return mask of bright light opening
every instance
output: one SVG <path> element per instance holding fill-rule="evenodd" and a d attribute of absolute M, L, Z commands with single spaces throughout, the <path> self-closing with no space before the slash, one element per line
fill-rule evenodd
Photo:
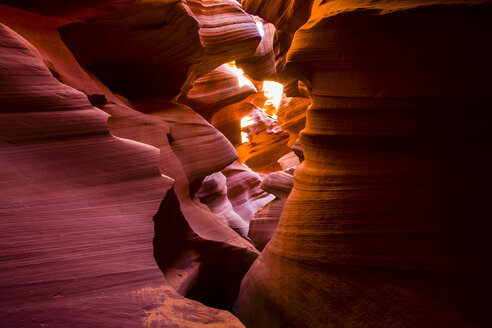
<path fill-rule="evenodd" d="M 249 142 L 248 132 L 243 132 L 243 129 L 245 129 L 254 124 L 254 121 L 252 117 L 250 116 L 246 116 L 241 119 L 241 142 L 244 143 Z"/>
<path fill-rule="evenodd" d="M 273 105 L 277 110 L 278 108 L 282 98 L 283 92 L 283 85 L 279 83 L 272 81 L 264 81 L 263 84 L 263 90 L 265 94 L 265 95 L 268 99 L 265 105 L 269 105 L 269 104 Z"/>
<path fill-rule="evenodd" d="M 241 69 L 237 68 L 235 61 L 233 61 L 228 63 L 229 67 L 233 70 L 234 74 L 236 75 L 239 87 L 248 86 L 250 86 L 254 88 L 254 85 L 248 78 L 244 76 L 244 71 Z"/>
<path fill-rule="evenodd" d="M 241 141 L 242 143 L 246 143 L 250 141 L 249 140 L 248 133 L 245 132 L 241 132 Z"/>
<path fill-rule="evenodd" d="M 265 36 L 264 35 L 263 23 L 260 21 L 256 21 L 256 26 L 261 37 Z"/>
<path fill-rule="evenodd" d="M 248 127 L 254 124 L 253 118 L 250 116 L 246 116 L 241 119 L 241 129 L 247 128 Z"/>
<path fill-rule="evenodd" d="M 264 35 L 264 31 L 263 24 L 259 17 L 255 16 L 254 15 L 254 20 L 256 24 L 257 29 L 261 37 L 265 36 Z"/>

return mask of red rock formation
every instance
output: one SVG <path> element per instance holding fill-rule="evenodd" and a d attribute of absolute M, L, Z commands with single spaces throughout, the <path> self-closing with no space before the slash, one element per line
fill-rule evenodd
<path fill-rule="evenodd" d="M 215 173 L 205 178 L 197 195 L 201 202 L 205 204 L 225 222 L 230 227 L 236 231 L 242 236 L 247 238 L 249 229 L 249 223 L 253 214 L 269 202 L 275 197 L 260 189 L 260 185 L 261 181 L 259 176 L 241 163 L 235 162 L 220 172 Z"/>
<path fill-rule="evenodd" d="M 237 61 L 238 67 L 244 70 L 246 74 L 256 81 L 272 80 L 274 81 L 278 80 L 276 69 L 275 55 L 273 48 L 273 41 L 275 32 L 275 28 L 273 24 L 260 20 L 257 22 L 261 24 L 263 32 L 262 40 L 258 46 L 254 55 L 249 57 L 246 57 Z"/>
<path fill-rule="evenodd" d="M 487 312 L 490 270 L 487 266 L 490 210 L 486 207 L 491 178 L 489 88 L 490 65 L 491 3 L 432 0 L 375 1 L 243 0 L 245 8 L 265 20 L 265 37 L 261 41 L 253 18 L 234 0 L 167 0 L 5 1 L 0 11 L 0 61 L 0 287 L 0 326 L 194 326 L 241 327 L 240 323 L 228 313 L 184 298 L 182 294 L 216 308 L 235 309 L 243 322 L 252 327 L 323 327 L 327 326 L 424 327 L 492 327 Z M 241 88 L 224 63 L 236 59 L 254 78 L 282 80 L 287 97 L 278 115 L 280 124 L 260 110 L 266 103 L 257 80 L 254 87 Z M 260 189 L 260 176 L 236 161 L 238 157 L 255 171 L 272 172 L 298 163 L 289 147 L 304 161 L 296 171 L 293 192 L 291 171 L 271 173 L 262 185 L 277 198 Z M 241 280 L 259 254 L 247 236 L 261 249 L 272 238 L 242 283 L 240 296 L 237 301 Z M 243 129 L 239 121 L 248 114 L 256 124 Z M 249 133 L 250 143 L 241 141 L 241 131 Z M 151 219 L 155 220 L 153 246 Z"/>
<path fill-rule="evenodd" d="M 255 107 L 249 114 L 253 122 L 251 126 L 247 127 L 249 142 L 244 143 L 236 147 L 239 156 L 239 160 L 255 171 L 260 172 L 272 172 L 282 169 L 277 160 L 291 150 L 287 145 L 288 139 L 288 134 L 280 129 L 278 122 L 258 108 Z"/>
<path fill-rule="evenodd" d="M 278 110 L 277 115 L 278 119 L 281 124 L 281 128 L 289 133 L 290 139 L 288 143 L 289 146 L 292 146 L 299 137 L 299 132 L 305 127 L 306 117 L 306 111 L 311 102 L 309 99 L 298 97 L 284 97 L 281 102 Z"/>
<path fill-rule="evenodd" d="M 230 308 L 234 302 L 243 275 L 256 257 L 257 253 L 252 245 L 223 223 L 221 216 L 216 215 L 205 205 L 200 202 L 196 194 L 204 177 L 220 170 L 236 157 L 233 147 L 200 116 L 189 109 L 172 106 L 164 110 L 164 104 L 160 104 L 161 111 L 148 115 L 126 110 L 120 114 L 121 109 L 114 105 L 107 105 L 113 109 L 110 123 L 113 133 L 156 146 L 161 150 L 160 165 L 161 172 L 174 178 L 175 184 L 173 191 L 169 192 L 154 220 L 155 225 L 154 251 L 156 259 L 168 282 L 181 293 L 187 296 L 217 307 Z M 218 148 L 222 151 L 214 156 L 210 157 Z"/>
<path fill-rule="evenodd" d="M 249 223 L 243 220 L 234 210 L 227 196 L 226 178 L 220 171 L 205 178 L 201 185 L 200 189 L 197 195 L 202 203 L 207 205 L 210 209 L 213 212 L 218 216 L 230 227 L 244 237 L 247 237 L 249 227 Z"/>
<path fill-rule="evenodd" d="M 161 150 L 157 166 L 160 173 L 172 178 L 175 182 L 154 218 L 156 234 L 154 240 L 156 260 L 169 283 L 181 293 L 215 306 L 224 308 L 231 307 L 236 297 L 241 279 L 257 255 L 253 245 L 238 235 L 194 195 L 205 177 L 226 167 L 238 157 L 234 148 L 218 131 L 187 106 L 170 103 L 166 99 L 179 93 L 183 81 L 189 77 L 191 81 L 227 60 L 254 52 L 259 39 L 254 21 L 242 11 L 237 3 L 229 2 L 166 1 L 136 2 L 113 1 L 100 7 L 87 3 L 60 8 L 61 18 L 48 17 L 1 5 L 0 19 L 26 38 L 38 50 L 38 56 L 57 79 L 85 93 L 92 103 L 111 115 L 108 120 L 113 135 L 145 143 Z M 61 128 L 55 123 L 46 131 L 40 131 L 48 138 L 71 138 L 69 129 L 71 120 L 86 120 L 72 111 L 65 118 L 68 127 Z M 39 96 L 29 98 L 19 92 L 19 97 L 30 104 L 26 107 L 43 109 L 45 105 Z M 17 98 L 3 98 L 2 102 L 12 108 L 19 107 Z M 25 84 L 23 91 L 39 93 L 39 86 Z M 212 311 L 218 323 L 227 319 L 222 313 Z M 21 7 L 29 9 L 36 4 L 24 2 Z M 71 107 L 79 98 L 75 98 L 66 105 Z M 176 226 L 176 230 L 165 230 L 169 226 Z M 59 32 L 70 48 L 65 47 Z M 80 93 L 80 98 L 88 104 L 87 99 Z M 195 320 L 215 321 L 204 317 Z M 193 44 L 188 48 L 179 48 L 189 43 Z M 161 200 L 166 192 L 159 190 Z M 145 215 L 150 219 L 151 212 L 146 210 Z M 51 98 L 46 101 L 51 109 Z M 208 310 L 197 309 L 201 314 Z M 192 324 L 193 319 L 182 325 Z M 235 24 L 229 24 L 232 16 Z M 7 79 L 7 91 L 11 87 Z M 132 165 L 131 159 L 124 162 Z M 180 298 L 175 294 L 176 303 Z M 231 31 L 233 38 L 227 37 Z"/>
<path fill-rule="evenodd" d="M 230 308 L 234 302 L 241 279 L 244 274 L 258 254 L 253 246 L 224 224 L 220 217 L 215 214 L 206 206 L 200 203 L 196 193 L 205 177 L 222 169 L 238 157 L 231 144 L 215 129 L 200 116 L 186 106 L 173 104 L 163 101 L 150 100 L 131 103 L 134 107 L 141 111 L 151 111 L 150 115 L 137 112 L 118 104 L 108 104 L 103 108 L 112 115 L 109 121 L 113 132 L 117 135 L 150 144 L 160 149 L 161 153 L 159 166 L 162 173 L 173 178 L 176 182 L 172 194 L 168 195 L 161 205 L 161 209 L 154 218 L 155 226 L 154 251 L 156 259 L 168 282 L 180 292 L 185 295 L 216 307 Z M 230 263 L 231 257 L 236 261 Z M 218 268 L 222 269 L 219 275 Z"/>
<path fill-rule="evenodd" d="M 278 223 L 285 205 L 286 200 L 275 199 L 266 205 L 256 213 L 251 219 L 250 223 L 248 236 L 255 245 L 261 252 L 264 248 L 271 239 L 278 225 Z"/>
<path fill-rule="evenodd" d="M 261 188 L 269 193 L 273 194 L 279 199 L 287 199 L 293 187 L 294 182 L 293 179 L 293 175 L 295 168 L 290 168 L 285 170 L 271 173 L 262 181 Z"/>
<path fill-rule="evenodd" d="M 212 124 L 227 137 L 236 148 L 239 155 L 239 161 L 246 164 L 252 169 L 259 172 L 269 172 L 280 170 L 281 166 L 277 161 L 283 156 L 291 151 L 287 145 L 288 139 L 288 134 L 280 129 L 280 124 L 273 117 L 265 113 L 265 103 L 268 99 L 262 91 L 251 95 L 242 101 L 219 109 L 214 115 L 211 120 Z M 250 118 L 250 125 L 242 126 L 244 120 Z M 241 132 L 248 135 L 248 140 L 242 137 Z M 206 93 L 201 94 L 206 97 Z"/>
<path fill-rule="evenodd" d="M 237 305 L 239 317 L 248 327 L 487 327 L 492 325 L 487 310 L 489 288 L 488 241 L 490 237 L 490 212 L 486 198 L 491 180 L 490 159 L 490 93 L 488 80 L 491 73 L 490 23 L 491 5 L 457 5 L 423 6 L 433 1 L 375 1 L 370 4 L 360 1 L 317 1 L 308 22 L 297 31 L 287 57 L 286 69 L 290 74 L 303 80 L 309 88 L 312 105 L 307 114 L 306 127 L 300 138 L 306 160 L 296 170 L 294 187 L 273 237 L 244 279 Z M 272 1 L 272 7 L 260 1 L 244 1 L 266 7 L 263 18 L 275 17 L 274 8 L 292 7 L 295 1 Z"/>
<path fill-rule="evenodd" d="M 188 75 L 187 83 L 189 85 L 199 77 L 202 76 L 221 64 L 253 55 L 261 39 L 255 23 L 252 17 L 245 12 L 237 1 L 223 0 L 219 1 L 215 0 L 186 0 L 186 5 L 190 8 L 192 15 L 197 21 L 200 27 L 199 34 L 201 43 L 205 49 L 203 58 L 192 66 Z M 187 90 L 187 85 L 182 88 Z"/>
<path fill-rule="evenodd" d="M 234 146 L 239 146 L 242 142 L 241 129 L 241 119 L 249 114 L 256 106 L 248 100 L 252 97 L 257 95 L 249 96 L 246 100 L 225 107 L 221 109 L 213 116 L 212 121 L 213 126 L 217 128 Z"/>
<path fill-rule="evenodd" d="M 276 229 L 286 201 L 293 187 L 293 179 L 294 167 L 283 171 L 279 171 L 271 173 L 262 181 L 261 188 L 266 191 L 276 196 L 276 199 L 269 203 L 257 212 L 255 214 L 251 220 L 250 227 L 249 236 L 258 249 L 262 250 L 270 239 L 271 239 Z"/>
<path fill-rule="evenodd" d="M 237 213 L 248 223 L 252 216 L 263 206 L 275 198 L 271 194 L 266 193 L 260 188 L 261 184 L 260 176 L 241 163 L 235 162 L 222 171 L 227 179 L 227 195 L 236 213 Z"/>
<path fill-rule="evenodd" d="M 257 15 L 261 17 L 275 26 L 280 29 L 289 33 L 293 33 L 303 24 L 308 20 L 310 14 L 311 6 L 314 0 L 289 0 L 291 1 L 275 0 L 265 2 L 254 0 L 242 0 L 242 5 L 247 12 Z"/>
<path fill-rule="evenodd" d="M 163 196 L 172 185 L 173 180 L 160 174 L 157 163 L 159 154 L 154 147 L 128 140 L 114 137 L 109 132 L 106 122 L 108 115 L 92 106 L 84 94 L 56 80 L 43 62 L 41 54 L 23 38 L 4 25 L 0 24 L 0 205 L 1 230 L 0 247 L 2 253 L 0 264 L 0 324 L 4 327 L 70 326 L 139 327 L 146 323 L 155 326 L 196 326 L 204 322 L 212 322 L 216 326 L 242 326 L 232 315 L 186 299 L 168 287 L 152 256 L 153 227 L 150 218 L 156 211 Z M 183 312 L 194 313 L 184 317 Z"/>
<path fill-rule="evenodd" d="M 41 2 L 34 0 L 2 0 L 2 4 L 26 10 L 43 15 L 54 17 L 69 17 L 89 7 L 96 7 L 115 0 L 88 0 L 84 1 L 76 0 L 68 2 L 61 0 L 49 0 Z"/>
<path fill-rule="evenodd" d="M 114 92 L 119 93 L 130 99 L 140 99 L 151 96 L 177 95 L 185 82 L 184 90 L 189 90 L 192 82 L 225 62 L 253 54 L 260 40 L 254 21 L 241 8 L 235 1 L 185 0 L 182 1 L 156 1 L 142 2 L 114 1 L 104 6 L 81 12 L 77 17 L 79 21 L 59 28 L 62 38 L 82 66 L 92 72 L 107 86 Z"/>
<path fill-rule="evenodd" d="M 215 113 L 224 107 L 240 102 L 250 95 L 256 93 L 256 89 L 251 82 L 247 83 L 240 80 L 238 76 L 228 64 L 223 64 L 211 72 L 193 82 L 192 88 L 185 93 L 181 94 L 177 101 L 183 104 L 190 106 L 195 111 L 210 122 Z"/>
<path fill-rule="evenodd" d="M 294 33 L 309 17 L 311 4 L 314 0 L 303 0 L 287 1 L 277 0 L 265 2 L 261 2 L 253 0 L 244 0 L 242 3 L 246 11 L 258 15 L 276 27 L 273 35 L 266 33 L 266 37 L 261 43 L 269 42 L 262 47 L 266 50 L 261 52 L 266 56 L 264 62 L 273 66 L 269 69 L 275 69 L 277 74 L 275 80 L 283 83 L 285 87 L 284 91 L 288 96 L 293 97 L 300 96 L 297 87 L 297 80 L 285 73 L 284 69 L 286 53 L 290 47 Z M 255 68 L 250 68 L 249 71 L 256 69 L 261 72 L 265 70 L 261 65 L 256 64 Z M 272 63 L 270 49 L 272 49 L 274 59 Z M 254 62 L 258 63 L 259 59 Z"/>

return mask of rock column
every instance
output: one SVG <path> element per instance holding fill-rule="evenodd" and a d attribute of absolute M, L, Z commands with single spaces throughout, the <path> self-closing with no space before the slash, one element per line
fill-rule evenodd
<path fill-rule="evenodd" d="M 236 307 L 240 319 L 249 327 L 483 327 L 491 325 L 485 310 L 489 288 L 487 262 L 487 242 L 490 238 L 490 212 L 487 198 L 490 181 L 490 92 L 487 81 L 491 72 L 489 43 L 491 28 L 487 18 L 492 9 L 490 5 L 439 5 L 404 8 L 400 10 L 358 10 L 336 13 L 329 2 L 314 7 L 309 21 L 297 31 L 287 57 L 286 70 L 309 86 L 312 106 L 308 109 L 306 127 L 299 136 L 306 160 L 295 171 L 295 183 L 274 236 L 244 279 Z"/>

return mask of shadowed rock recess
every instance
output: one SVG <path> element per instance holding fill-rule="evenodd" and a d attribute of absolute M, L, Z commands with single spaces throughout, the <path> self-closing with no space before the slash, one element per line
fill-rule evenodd
<path fill-rule="evenodd" d="M 18 1 L 0 0 L 0 327 L 492 327 L 490 293 L 490 188 L 492 181 L 491 149 L 492 1 L 356 0 L 156 0 Z"/>

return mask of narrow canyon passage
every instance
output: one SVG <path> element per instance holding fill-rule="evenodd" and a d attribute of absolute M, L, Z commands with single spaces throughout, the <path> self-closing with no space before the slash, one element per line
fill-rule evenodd
<path fill-rule="evenodd" d="M 240 0 L 173 0 L 5 1 L 0 4 L 0 327 L 490 327 L 489 270 L 491 154 L 490 129 L 492 2 L 484 1 Z"/>

